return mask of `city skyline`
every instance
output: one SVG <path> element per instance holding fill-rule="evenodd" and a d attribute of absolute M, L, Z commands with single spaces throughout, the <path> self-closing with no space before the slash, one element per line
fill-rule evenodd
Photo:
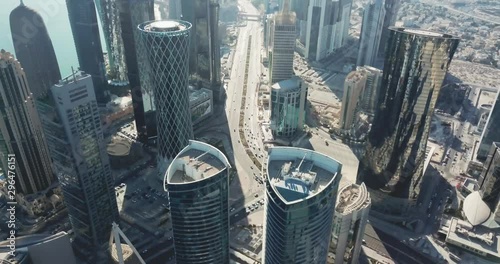
<path fill-rule="evenodd" d="M 460 4 L 451 1 L 351 0 L 81 0 L 37 2 L 30 0 L 10 0 L 0 12 L 0 33 L 8 37 L 0 39 L 0 159 L 0 208 L 2 261 L 62 261 L 90 264 L 129 262 L 158 264 L 191 263 L 372 263 L 478 263 L 485 260 L 500 262 L 500 205 L 498 195 L 498 116 L 500 79 L 498 2 L 488 1 Z"/>

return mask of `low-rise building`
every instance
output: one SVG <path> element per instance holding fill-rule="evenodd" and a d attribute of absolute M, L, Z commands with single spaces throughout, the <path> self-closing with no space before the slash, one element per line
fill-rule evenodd
<path fill-rule="evenodd" d="M 213 114 L 213 91 L 205 88 L 197 89 L 190 88 L 189 93 L 189 100 L 191 115 L 192 122 L 194 126 L 195 126 Z"/>

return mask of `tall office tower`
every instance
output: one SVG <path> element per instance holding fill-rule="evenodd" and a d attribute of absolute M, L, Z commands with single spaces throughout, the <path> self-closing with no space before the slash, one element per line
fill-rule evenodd
<path fill-rule="evenodd" d="M 390 31 L 389 27 L 394 26 L 397 18 L 397 14 L 399 10 L 401 4 L 401 0 L 385 0 L 385 16 L 383 24 L 382 35 L 381 33 L 378 55 L 378 57 L 385 58 L 385 50 L 387 46 L 389 43 Z"/>
<path fill-rule="evenodd" d="M 309 3 L 309 0 L 292 0 L 291 4 L 292 8 L 292 10 L 296 15 L 296 16 L 297 28 L 296 26 L 299 41 L 302 45 L 306 45 L 307 23 L 307 19 Z"/>
<path fill-rule="evenodd" d="M 334 253 L 334 263 L 340 263 L 357 264 L 361 250 L 365 227 L 367 223 L 371 202 L 369 193 L 364 184 L 359 185 L 353 184 L 349 184 L 339 191 L 333 223 L 333 228 L 330 248 Z"/>
<path fill-rule="evenodd" d="M 153 103 L 151 81 L 149 75 L 149 63 L 146 54 L 146 49 L 140 38 L 139 32 L 136 26 L 145 21 L 149 21 L 154 20 L 154 0 L 139 1 L 131 0 L 119 0 L 116 4 L 118 5 L 119 15 L 121 26 L 121 35 L 125 52 L 125 59 L 127 66 L 129 83 L 131 88 L 131 93 L 133 104 L 137 133 L 139 140 L 144 141 L 149 137 L 156 135 L 156 118 L 154 114 L 156 109 Z"/>
<path fill-rule="evenodd" d="M 495 220 L 500 222 L 500 142 L 494 142 L 491 147 L 486 160 L 484 164 L 483 170 L 478 182 L 480 186 L 480 192 L 482 196 L 483 200 L 495 214 Z"/>
<path fill-rule="evenodd" d="M 373 209 L 388 215 L 393 214 L 403 214 L 414 205 L 419 194 L 422 180 L 426 149 L 432 115 L 446 72 L 459 43 L 459 39 L 450 35 L 415 29 L 399 28 L 392 28 L 385 63 L 378 105 L 368 140 L 364 157 L 361 161 L 358 177 L 358 181 L 364 181 L 372 195 Z"/>
<path fill-rule="evenodd" d="M 288 80 L 284 80 L 274 84 L 271 88 L 271 101 L 270 105 L 271 111 L 271 116 L 270 118 L 272 134 L 276 137 L 290 137 L 294 135 L 297 130 L 301 130 L 304 123 L 305 108 L 307 97 L 307 86 L 298 76 L 294 76 Z"/>
<path fill-rule="evenodd" d="M 274 147 L 269 149 L 266 177 L 266 199 L 264 228 L 263 263 L 326 263 L 337 194 L 341 175 L 342 164 L 332 158 L 311 150 L 288 147 Z"/>
<path fill-rule="evenodd" d="M 158 156 L 159 176 L 162 177 L 169 163 L 189 142 L 193 137 L 193 131 L 190 111 L 189 106 L 188 87 L 189 69 L 189 48 L 191 24 L 185 21 L 163 20 L 165 21 L 153 21 L 145 22 L 139 25 L 142 40 L 147 51 L 147 57 L 150 66 L 149 70 L 153 88 L 155 106 L 157 110 L 156 115 L 158 136 L 157 140 L 158 148 Z"/>
<path fill-rule="evenodd" d="M 350 17 L 352 4 L 352 0 L 316 0 L 309 3 L 307 18 L 307 23 L 305 51 L 305 57 L 309 59 L 318 61 L 325 58 L 335 50 L 345 45 L 347 40 L 350 21 Z"/>
<path fill-rule="evenodd" d="M 383 74 L 382 70 L 373 67 L 367 66 L 357 67 L 356 71 L 362 71 L 366 76 L 366 82 L 363 93 L 362 98 L 361 107 L 364 112 L 371 116 L 373 116 L 376 110 L 378 102 L 379 92 Z"/>
<path fill-rule="evenodd" d="M 50 186 L 55 180 L 54 174 L 51 165 L 52 164 L 38 114 L 35 108 L 33 96 L 30 91 L 27 78 L 20 63 L 14 59 L 14 56 L 2 49 L 0 52 L 0 94 L 1 98 L 0 112 L 1 116 L 0 121 L 0 150 L 1 164 L 5 173 L 8 169 L 11 158 L 10 154 L 15 155 L 15 181 L 16 193 L 21 193 L 26 195 L 35 193 L 43 190 Z"/>
<path fill-rule="evenodd" d="M 295 50 L 296 35 L 295 14 L 290 12 L 290 5 L 288 0 L 285 1 L 282 11 L 278 14 L 274 16 L 274 21 L 273 25 L 271 45 L 272 45 L 269 57 L 270 71 L 269 75 L 270 83 L 271 84 L 291 78 L 294 72 L 293 69 L 294 54 Z"/>
<path fill-rule="evenodd" d="M 113 222 L 118 222 L 119 218 L 113 180 L 103 135 L 99 113 L 91 75 L 79 71 L 62 80 L 51 88 L 51 95 L 38 101 L 38 106 L 56 172 L 63 191 L 65 202 L 74 234 L 73 246 L 78 256 L 89 263 L 110 263 L 109 239 Z"/>
<path fill-rule="evenodd" d="M 345 80 L 344 87 L 342 104 L 341 113 L 340 124 L 340 128 L 344 130 L 350 130 L 354 122 L 356 117 L 356 113 L 360 110 L 361 100 L 367 80 L 367 76 L 364 71 L 353 71 L 348 74 Z"/>
<path fill-rule="evenodd" d="M 360 36 L 358 56 L 357 61 L 357 65 L 360 66 L 366 65 L 370 66 L 374 66 L 375 61 L 379 50 L 380 39 L 382 34 L 385 12 L 384 0 L 371 0 L 365 8 L 363 15 L 362 27 Z"/>
<path fill-rule="evenodd" d="M 191 140 L 188 145 L 174 158 L 166 173 L 164 180 L 165 191 L 168 191 L 171 215 L 176 263 L 195 263 L 199 264 L 224 263 L 229 263 L 229 222 L 228 197 L 229 175 L 230 165 L 224 154 L 216 148 L 205 143 Z"/>
<path fill-rule="evenodd" d="M 108 65 L 110 69 L 109 76 L 112 82 L 124 83 L 128 82 L 127 75 L 127 70 L 126 66 L 124 44 L 122 38 L 122 28 L 121 26 L 117 1 L 113 0 L 95 0 L 95 4 L 97 8 L 107 49 Z"/>
<path fill-rule="evenodd" d="M 68 15 L 71 26 L 77 54 L 81 70 L 91 75 L 94 86 L 96 98 L 98 103 L 106 103 L 108 100 L 107 91 L 107 82 L 105 74 L 105 67 L 104 60 L 100 38 L 95 6 L 93 0 L 66 0 L 66 4 L 68 9 Z"/>
<path fill-rule="evenodd" d="M 486 160 L 488 153 L 493 142 L 500 142 L 500 91 L 497 95 L 496 100 L 488 118 L 488 120 L 483 130 L 479 147 L 477 155 L 477 159 L 481 161 Z"/>
<path fill-rule="evenodd" d="M 223 92 L 221 84 L 220 44 L 218 36 L 219 8 L 219 0 L 181 0 L 182 12 L 182 19 L 192 24 L 192 32 L 191 36 L 189 64 L 190 74 L 196 78 L 201 78 L 201 80 L 211 87 L 216 101 L 220 100 Z"/>
<path fill-rule="evenodd" d="M 10 24 L 12 37 L 15 50 L 18 61 L 22 64 L 31 92 L 35 98 L 43 96 L 49 91 L 51 86 L 60 80 L 61 76 L 57 60 L 52 43 L 42 18 L 36 11 L 24 5 L 21 0 L 21 4 L 10 13 Z"/>

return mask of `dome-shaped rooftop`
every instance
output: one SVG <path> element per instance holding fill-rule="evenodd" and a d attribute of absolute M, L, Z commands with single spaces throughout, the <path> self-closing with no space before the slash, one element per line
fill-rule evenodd
<path fill-rule="evenodd" d="M 484 223 L 489 217 L 491 212 L 487 204 L 483 201 L 479 192 L 475 191 L 468 195 L 464 201 L 463 206 L 463 211 L 468 221 L 474 226 Z"/>

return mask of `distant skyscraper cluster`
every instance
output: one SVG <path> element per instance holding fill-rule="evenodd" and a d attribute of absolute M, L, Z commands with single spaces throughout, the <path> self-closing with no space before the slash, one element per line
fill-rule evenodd
<path fill-rule="evenodd" d="M 307 17 L 307 21 L 305 43 L 305 57 L 309 59 L 318 61 L 325 58 L 335 50 L 345 45 L 349 35 L 348 33 L 349 29 L 352 4 L 352 0 L 317 0 L 313 1 L 309 1 Z M 296 8 L 303 7 L 303 5 L 297 5 Z"/>
<path fill-rule="evenodd" d="M 414 203 L 419 194 L 422 181 L 427 139 L 429 135 L 431 120 L 439 92 L 449 65 L 460 39 L 449 35 L 416 29 L 396 28 L 391 28 L 384 69 L 378 102 L 364 157 L 361 161 L 359 173 L 359 180 L 364 182 L 371 190 L 376 190 L 385 196 L 400 198 L 401 204 L 391 206 L 387 197 L 385 204 L 380 204 L 379 200 L 373 199 L 374 208 L 383 211 L 399 210 L 406 212 L 410 204 Z"/>

